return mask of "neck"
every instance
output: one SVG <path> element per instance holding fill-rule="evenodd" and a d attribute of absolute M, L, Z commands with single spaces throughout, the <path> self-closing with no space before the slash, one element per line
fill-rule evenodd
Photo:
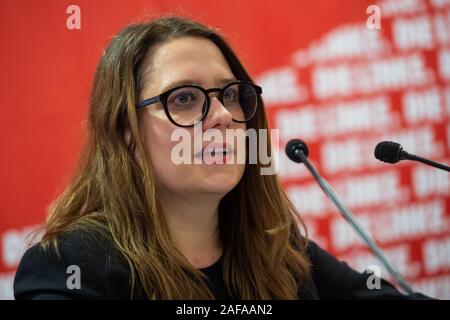
<path fill-rule="evenodd" d="M 220 200 L 220 196 L 213 196 L 181 197 L 173 195 L 160 194 L 159 198 L 170 232 L 172 240 L 175 246 L 187 259 L 195 268 L 203 268 L 212 264 L 218 260 L 222 253 L 222 247 L 219 232 L 219 219 L 218 208 Z"/>

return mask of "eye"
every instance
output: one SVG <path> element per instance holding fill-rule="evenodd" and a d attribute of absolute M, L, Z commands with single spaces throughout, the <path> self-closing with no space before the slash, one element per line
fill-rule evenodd
<path fill-rule="evenodd" d="M 182 91 L 184 92 L 179 92 L 172 96 L 170 102 L 178 104 L 183 105 L 191 103 L 195 103 L 197 100 L 197 95 L 190 91 Z"/>
<path fill-rule="evenodd" d="M 227 101 L 234 101 L 236 99 L 237 93 L 235 88 L 231 87 L 230 87 L 225 90 L 223 95 L 223 99 Z"/>

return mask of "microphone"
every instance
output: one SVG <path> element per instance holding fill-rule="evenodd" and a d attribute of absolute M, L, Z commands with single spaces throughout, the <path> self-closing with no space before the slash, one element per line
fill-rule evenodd
<path fill-rule="evenodd" d="M 450 172 L 450 167 L 446 165 L 424 158 L 411 154 L 405 151 L 402 146 L 398 143 L 390 141 L 384 141 L 377 144 L 375 148 L 374 153 L 375 158 L 381 161 L 389 163 L 396 163 L 402 160 L 411 160 L 420 162 Z"/>
<path fill-rule="evenodd" d="M 414 292 L 410 286 L 394 266 L 389 260 L 371 237 L 362 227 L 347 207 L 346 207 L 335 193 L 331 187 L 320 174 L 307 158 L 308 154 L 308 148 L 305 142 L 299 139 L 292 139 L 286 144 L 285 151 L 289 159 L 297 163 L 303 163 L 313 176 L 323 191 L 338 209 L 345 219 L 368 247 L 372 252 L 380 261 L 403 290 L 409 294 L 413 294 Z"/>
<path fill-rule="evenodd" d="M 295 162 L 300 163 L 303 161 L 302 160 L 299 153 L 302 151 L 306 158 L 308 156 L 309 152 L 308 148 L 305 142 L 299 139 L 291 139 L 287 144 L 285 148 L 286 153 L 290 160 L 294 161 Z"/>

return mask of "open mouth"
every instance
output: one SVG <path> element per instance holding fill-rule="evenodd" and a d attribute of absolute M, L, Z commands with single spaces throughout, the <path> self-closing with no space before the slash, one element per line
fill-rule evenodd
<path fill-rule="evenodd" d="M 211 143 L 203 148 L 202 152 L 197 153 L 195 157 L 202 158 L 203 162 L 207 164 L 225 164 L 229 162 L 231 158 L 233 151 L 232 146 L 224 142 L 223 144 L 217 143 Z"/>

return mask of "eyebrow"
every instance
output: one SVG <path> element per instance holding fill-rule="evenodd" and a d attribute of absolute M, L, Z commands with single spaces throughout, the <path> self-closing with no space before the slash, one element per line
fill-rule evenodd
<path fill-rule="evenodd" d="M 189 85 L 193 85 L 202 86 L 199 81 L 184 79 L 186 80 L 180 80 L 173 82 L 162 89 L 161 92 L 164 92 L 173 88 L 180 86 Z M 222 87 L 229 83 L 237 81 L 237 79 L 235 78 L 225 78 L 216 81 L 217 84 Z"/>

